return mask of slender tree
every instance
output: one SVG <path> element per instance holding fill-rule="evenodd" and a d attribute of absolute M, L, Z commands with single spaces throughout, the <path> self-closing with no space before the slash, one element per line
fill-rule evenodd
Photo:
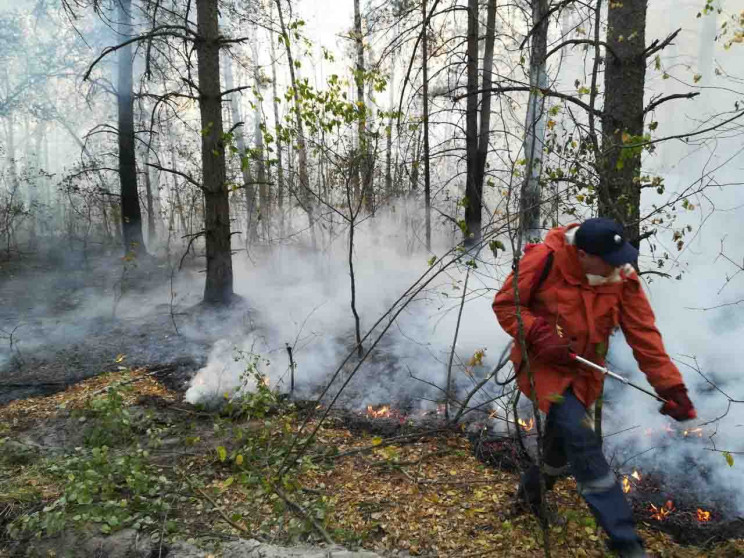
<path fill-rule="evenodd" d="M 467 19 L 468 23 L 467 36 L 467 90 L 466 113 L 466 167 L 467 171 L 465 217 L 466 244 L 477 243 L 481 237 L 482 192 L 478 188 L 476 180 L 476 163 L 478 147 L 478 133 L 477 129 L 478 119 L 477 107 L 478 99 L 478 0 L 468 0 Z"/>
<path fill-rule="evenodd" d="M 424 169 L 424 188 L 425 210 L 425 243 L 427 251 L 431 249 L 431 191 L 430 168 L 429 122 L 428 58 L 427 4 L 426 0 L 422 0 L 422 23 L 425 27 L 422 31 L 422 71 L 423 83 L 422 87 L 423 107 L 423 129 Z"/>
<path fill-rule="evenodd" d="M 144 244 L 142 230 L 142 221 L 138 191 L 135 152 L 133 97 L 133 57 L 131 43 L 119 48 L 118 57 L 118 80 L 117 85 L 119 172 L 121 191 L 121 217 L 125 252 L 137 254 L 144 252 Z M 132 36 L 131 0 L 119 0 L 118 26 L 119 34 L 123 37 Z"/>
<path fill-rule="evenodd" d="M 287 57 L 290 75 L 290 79 L 293 95 L 297 136 L 297 149 L 299 173 L 299 193 L 297 197 L 308 216 L 309 226 L 313 245 L 315 245 L 315 219 L 314 210 L 315 200 L 310 189 L 307 160 L 307 149 L 302 114 L 302 106 L 300 97 L 299 86 L 295 70 L 295 63 L 292 52 L 290 34 L 285 22 L 282 10 L 281 0 L 275 0 L 278 12 L 283 42 Z"/>
<path fill-rule="evenodd" d="M 232 265 L 229 200 L 226 179 L 225 148 L 223 134 L 222 109 L 222 95 L 220 87 L 220 45 L 217 0 L 196 0 L 198 38 L 196 42 L 199 88 L 199 103 L 202 130 L 201 139 L 204 203 L 204 233 L 206 240 L 207 273 L 204 294 L 204 302 L 213 305 L 229 304 L 233 296 L 233 274 Z"/>
<path fill-rule="evenodd" d="M 533 26 L 531 38 L 530 68 L 529 72 L 530 88 L 525 125 L 524 155 L 525 163 L 525 172 L 520 199 L 521 230 L 525 239 L 539 238 L 541 193 L 540 180 L 544 147 L 545 127 L 545 96 L 541 91 L 547 88 L 546 55 L 547 51 L 548 15 L 548 0 L 532 0 L 532 16 Z"/>
<path fill-rule="evenodd" d="M 481 100 L 480 125 L 477 149 L 477 155 L 475 167 L 475 176 L 476 190 L 482 193 L 483 189 L 490 137 L 491 125 L 490 127 L 493 66 L 494 56 L 495 34 L 496 0 L 488 0 L 487 9 L 486 35 L 483 66 L 483 80 Z"/>

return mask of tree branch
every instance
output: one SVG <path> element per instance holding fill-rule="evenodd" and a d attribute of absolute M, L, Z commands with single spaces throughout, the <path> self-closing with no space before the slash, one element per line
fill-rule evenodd
<path fill-rule="evenodd" d="M 164 36 L 170 36 L 176 38 L 180 38 L 184 40 L 190 40 L 190 38 L 185 35 L 181 35 L 168 31 L 151 30 L 149 33 L 132 38 L 118 45 L 105 48 L 99 56 L 94 60 L 85 73 L 83 77 L 83 81 L 88 80 L 90 74 L 96 65 L 106 56 L 130 44 L 147 39 Z M 194 33 L 183 26 L 161 26 L 155 29 L 169 28 L 173 28 L 185 30 L 189 33 Z"/>
<path fill-rule="evenodd" d="M 572 40 L 567 40 L 561 43 L 552 49 L 546 54 L 545 59 L 549 58 L 553 54 L 558 51 L 562 48 L 569 45 L 574 45 L 585 44 L 593 46 L 603 46 L 616 60 L 618 57 L 612 48 L 605 41 L 588 39 L 570 39 Z"/>
<path fill-rule="evenodd" d="M 174 174 L 180 176 L 188 181 L 188 182 L 197 187 L 201 190 L 203 190 L 203 186 L 197 181 L 188 175 L 182 172 L 172 169 L 160 166 L 161 165 L 150 163 L 144 163 L 148 166 L 156 169 Z"/>
<path fill-rule="evenodd" d="M 651 101 L 643 111 L 643 115 L 651 111 L 660 105 L 668 101 L 676 99 L 691 99 L 699 95 L 699 92 L 690 92 L 686 93 L 672 94 Z"/>
<path fill-rule="evenodd" d="M 601 118 L 603 115 L 602 111 L 593 108 L 588 104 L 571 95 L 566 94 L 547 89 L 540 89 L 541 94 L 547 97 L 553 97 L 562 99 L 572 103 Z M 528 92 L 532 89 L 528 86 L 510 86 L 506 87 L 494 87 L 489 90 L 495 93 L 518 92 Z M 452 98 L 455 101 L 459 101 L 471 95 L 479 95 L 487 90 L 480 90 L 472 92 Z"/>
<path fill-rule="evenodd" d="M 657 52 L 665 48 L 670 45 L 680 32 L 682 28 L 679 28 L 667 37 L 663 42 L 659 43 L 658 39 L 654 41 L 643 51 L 641 55 L 643 58 L 647 58 Z"/>

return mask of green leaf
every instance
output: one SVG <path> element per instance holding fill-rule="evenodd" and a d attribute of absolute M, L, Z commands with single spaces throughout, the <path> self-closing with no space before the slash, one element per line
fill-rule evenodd
<path fill-rule="evenodd" d="M 649 130 L 653 131 L 657 129 L 658 125 L 658 122 L 654 121 L 649 124 Z"/>
<path fill-rule="evenodd" d="M 377 436 L 373 438 L 372 439 L 372 445 L 375 446 L 382 444 L 383 440 L 381 437 Z"/>
<path fill-rule="evenodd" d="M 427 259 L 427 263 L 430 267 L 433 266 L 437 259 L 437 257 L 436 256 L 432 256 L 428 261 Z"/>
<path fill-rule="evenodd" d="M 218 446 L 217 449 L 218 456 L 220 461 L 223 462 L 226 460 L 227 456 L 227 452 L 225 447 L 223 446 Z"/>
<path fill-rule="evenodd" d="M 724 451 L 723 454 L 729 467 L 733 467 L 734 465 L 734 459 L 731 453 L 727 451 Z"/>

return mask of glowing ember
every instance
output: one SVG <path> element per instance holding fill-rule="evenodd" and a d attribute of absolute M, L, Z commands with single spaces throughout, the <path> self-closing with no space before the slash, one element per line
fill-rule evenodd
<path fill-rule="evenodd" d="M 690 436 L 690 437 L 694 436 L 701 437 L 703 436 L 703 432 L 702 428 L 698 427 L 699 428 L 695 428 L 688 430 L 684 430 L 682 434 L 686 437 Z"/>
<path fill-rule="evenodd" d="M 642 480 L 641 479 L 641 476 L 636 469 L 635 469 L 631 475 L 631 476 L 638 481 Z"/>
<path fill-rule="evenodd" d="M 372 405 L 367 405 L 367 415 L 373 418 L 385 418 L 390 417 L 390 408 L 387 404 L 382 406 L 378 409 L 374 409 Z"/>
<path fill-rule="evenodd" d="M 531 419 L 527 422 L 522 419 L 518 419 L 518 423 L 525 431 L 529 431 L 533 429 L 534 427 L 534 418 L 529 418 Z"/>
<path fill-rule="evenodd" d="M 697 517 L 698 521 L 702 522 L 706 522 L 710 521 L 711 517 L 711 512 L 700 509 L 697 509 Z"/>
<path fill-rule="evenodd" d="M 624 493 L 628 493 L 631 489 L 631 485 L 629 480 L 627 476 L 625 476 L 622 481 L 622 489 Z"/>
<path fill-rule="evenodd" d="M 651 517 L 659 521 L 662 521 L 668 517 L 675 509 L 672 501 L 668 500 L 663 507 L 657 507 L 651 503 L 649 509 L 651 513 Z"/>

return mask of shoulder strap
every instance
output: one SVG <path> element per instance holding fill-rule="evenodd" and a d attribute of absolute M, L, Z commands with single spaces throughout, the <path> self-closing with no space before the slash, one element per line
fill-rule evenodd
<path fill-rule="evenodd" d="M 537 292 L 540 288 L 547 278 L 551 270 L 554 258 L 554 252 L 550 249 L 545 260 L 545 263 L 542 270 L 540 274 L 534 282 L 530 290 L 530 303 L 535 292 Z"/>

